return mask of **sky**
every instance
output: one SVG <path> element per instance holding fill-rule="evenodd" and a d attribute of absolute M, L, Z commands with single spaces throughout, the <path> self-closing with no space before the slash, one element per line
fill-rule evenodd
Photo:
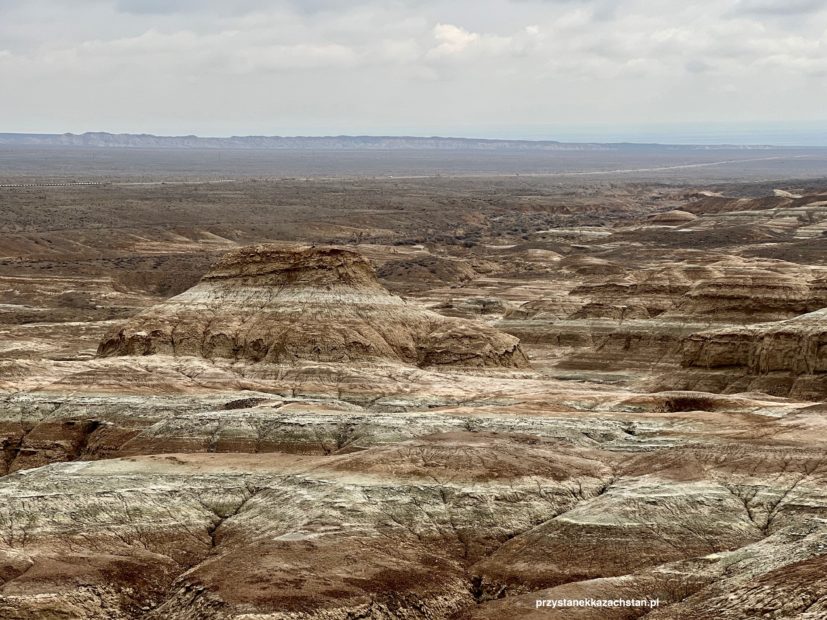
<path fill-rule="evenodd" d="M 46 133 L 100 131 L 181 135 L 430 135 L 534 139 L 827 144 L 827 0 L 39 0 L 0 0 L 0 131 Z"/>

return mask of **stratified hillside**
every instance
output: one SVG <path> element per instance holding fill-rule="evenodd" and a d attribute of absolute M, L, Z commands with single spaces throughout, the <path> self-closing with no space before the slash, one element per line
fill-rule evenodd
<path fill-rule="evenodd" d="M 0 618 L 82 620 L 547 620 L 822 620 L 827 617 L 827 356 L 827 267 L 825 186 L 623 184 L 522 177 L 310 180 L 303 178 L 217 183 L 0 188 Z M 537 608 L 538 599 L 658 599 L 657 608 Z"/>
<path fill-rule="evenodd" d="M 445 317 L 389 294 L 379 283 L 368 261 L 354 251 L 332 247 L 300 247 L 256 246 L 232 252 L 222 258 L 195 287 L 159 305 L 146 310 L 109 334 L 98 347 L 99 355 L 148 355 L 159 354 L 278 363 L 314 361 L 356 364 L 386 360 L 426 367 L 448 365 L 522 367 L 528 364 L 515 337 L 499 332 L 483 323 Z"/>

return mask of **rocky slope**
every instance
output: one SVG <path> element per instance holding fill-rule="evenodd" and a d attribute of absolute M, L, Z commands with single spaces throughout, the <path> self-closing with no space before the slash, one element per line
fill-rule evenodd
<path fill-rule="evenodd" d="M 422 309 L 388 293 L 378 282 L 368 261 L 353 251 L 338 248 L 259 246 L 238 250 L 225 256 L 195 287 L 140 314 L 106 337 L 97 351 L 102 356 L 159 354 L 281 363 L 302 360 L 332 362 L 397 361 L 422 367 L 450 365 L 519 367 L 528 365 L 517 339 L 479 323 L 450 318 Z"/>
<path fill-rule="evenodd" d="M 780 580 L 795 597 L 784 604 L 797 611 L 813 605 L 806 581 L 781 578 L 780 568 L 799 566 L 813 575 L 826 545 L 823 445 L 812 443 L 812 428 L 823 416 L 784 404 L 722 397 L 710 405 L 699 393 L 644 396 L 581 394 L 578 402 L 568 392 L 569 412 L 547 413 L 564 405 L 527 401 L 499 407 L 477 405 L 427 413 L 389 415 L 320 407 L 309 402 L 255 404 L 262 396 L 237 399 L 205 415 L 170 409 L 132 448 L 136 455 L 92 462 L 58 463 L 5 476 L 0 483 L 0 613 L 9 618 L 216 618 L 321 619 L 363 616 L 371 618 L 532 617 L 535 599 L 577 593 L 585 597 L 628 595 L 661 598 L 669 614 L 733 606 L 719 592 L 739 589 L 752 601 L 749 585 Z M 290 437 L 305 444 L 304 454 L 286 454 Z M 264 441 L 255 446 L 255 428 L 264 428 Z M 140 456 L 160 448 L 165 454 Z"/>
<path fill-rule="evenodd" d="M 786 320 L 742 327 L 700 332 L 685 338 L 683 350 L 683 367 L 697 372 L 697 376 L 689 375 L 687 382 L 705 384 L 707 388 L 713 386 L 718 391 L 758 391 L 801 398 L 819 398 L 827 394 L 827 308 Z"/>
<path fill-rule="evenodd" d="M 770 190 L 644 186 L 562 188 L 553 179 L 479 179 L 479 192 L 469 195 L 465 179 L 387 180 L 354 197 L 352 179 L 319 182 L 311 201 L 306 180 L 133 190 L 122 204 L 107 186 L 60 191 L 52 204 L 37 190 L 9 190 L 0 218 L 22 213 L 27 219 L 4 224 L 0 256 L 0 618 L 19 620 L 397 620 L 491 620 L 505 618 L 716 620 L 822 620 L 827 612 L 827 479 L 823 328 L 827 276 L 820 231 L 825 222 L 821 195 L 796 186 L 763 199 L 743 198 Z M 538 599 L 659 599 L 658 608 L 538 608 Z M 164 226 L 157 225 L 158 200 L 167 207 Z M 239 216 L 227 223 L 228 203 Z"/>

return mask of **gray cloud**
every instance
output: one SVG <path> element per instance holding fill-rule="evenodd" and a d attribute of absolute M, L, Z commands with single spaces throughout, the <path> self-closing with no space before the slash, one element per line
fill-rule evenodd
<path fill-rule="evenodd" d="M 826 9 L 824 0 L 738 0 L 734 8 L 734 13 L 760 15 L 778 15 L 782 16 L 789 15 L 799 15 L 813 13 Z"/>
<path fill-rule="evenodd" d="M 686 68 L 688 72 L 695 73 L 704 73 L 711 70 L 712 66 L 702 60 L 698 60 L 694 59 L 696 60 L 691 60 L 686 63 Z"/>
<path fill-rule="evenodd" d="M 134 14 L 165 14 L 210 13 L 214 15 L 235 15 L 286 7 L 300 13 L 310 14 L 327 11 L 346 11 L 371 3 L 351 0 L 233 0 L 229 2 L 225 0 L 115 0 L 115 6 L 119 12 Z M 424 0 L 397 0 L 397 4 L 416 5 Z"/>
<path fill-rule="evenodd" d="M 602 123 L 607 125 L 723 121 L 803 121 L 824 117 L 822 101 L 827 93 L 827 18 L 820 2 L 753 0 L 659 0 L 487 0 L 484 11 L 477 0 L 80 0 L 0 0 L 0 82 L 11 85 L 0 99 L 3 130 L 40 131 L 122 130 L 167 133 L 431 133 L 476 134 L 530 131 L 524 128 Z M 785 19 L 794 12 L 808 12 L 807 19 Z"/>
<path fill-rule="evenodd" d="M 115 7 L 118 12 L 130 14 L 163 15 L 202 13 L 208 13 L 216 16 L 244 14 L 253 11 L 262 10 L 282 4 L 287 4 L 288 2 L 281 3 L 270 0 L 234 0 L 230 2 L 218 0 L 115 0 Z M 325 6 L 332 6 L 343 4 L 334 0 L 296 0 L 294 6 L 314 11 Z"/>
<path fill-rule="evenodd" d="M 198 6 L 197 1 L 185 2 L 179 1 L 175 2 L 171 2 L 167 0 L 119 0 L 116 5 L 118 12 L 137 14 L 169 14 L 191 9 Z"/>

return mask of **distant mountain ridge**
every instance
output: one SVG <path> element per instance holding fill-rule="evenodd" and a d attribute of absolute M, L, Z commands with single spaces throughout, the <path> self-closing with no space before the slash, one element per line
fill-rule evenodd
<path fill-rule="evenodd" d="M 226 149 L 299 150 L 441 150 L 454 151 L 471 150 L 480 151 L 509 150 L 532 151 L 594 151 L 640 149 L 693 149 L 704 150 L 724 148 L 736 148 L 748 150 L 756 150 L 772 148 L 768 146 L 701 145 L 697 146 L 623 143 L 606 144 L 594 143 L 568 143 L 553 141 L 510 140 L 442 137 L 381 136 L 330 136 L 320 137 L 244 136 L 222 137 L 174 136 L 159 136 L 148 134 L 115 134 L 103 132 L 88 132 L 81 134 L 44 134 L 0 133 L 0 145 L 17 146 L 124 148 Z"/>

